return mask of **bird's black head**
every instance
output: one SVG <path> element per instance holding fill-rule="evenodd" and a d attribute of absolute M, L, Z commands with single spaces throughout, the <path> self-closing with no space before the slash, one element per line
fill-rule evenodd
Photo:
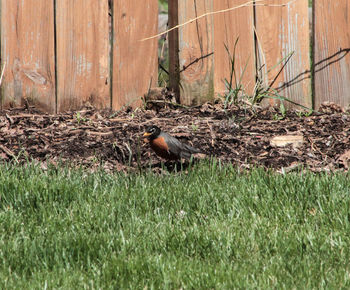
<path fill-rule="evenodd" d="M 157 138 L 160 134 L 161 133 L 161 129 L 158 127 L 154 125 L 147 127 L 146 131 L 143 136 L 146 137 L 150 138 L 148 139 L 153 139 Z"/>

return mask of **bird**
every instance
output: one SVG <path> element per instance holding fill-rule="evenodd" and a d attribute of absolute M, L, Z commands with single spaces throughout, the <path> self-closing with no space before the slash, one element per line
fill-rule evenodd
<path fill-rule="evenodd" d="M 147 137 L 147 141 L 150 143 L 150 147 L 154 150 L 157 155 L 165 159 L 170 160 L 190 159 L 192 155 L 196 153 L 201 153 L 201 151 L 188 145 L 181 142 L 176 138 L 163 131 L 158 127 L 153 125 L 146 128 L 146 132 L 142 136 Z"/>

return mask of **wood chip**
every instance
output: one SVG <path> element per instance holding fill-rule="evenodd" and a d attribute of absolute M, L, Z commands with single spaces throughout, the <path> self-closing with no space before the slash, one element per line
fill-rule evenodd
<path fill-rule="evenodd" d="M 294 147 L 292 148 L 297 148 L 303 144 L 304 140 L 303 135 L 284 135 L 282 136 L 277 136 L 273 137 L 270 141 L 271 146 L 282 147 L 283 147 L 287 146 L 291 144 Z"/>
<path fill-rule="evenodd" d="M 90 131 L 86 131 L 88 135 L 99 136 L 105 136 L 103 137 L 113 136 L 113 132 L 112 131 L 106 132 L 100 132 Z"/>

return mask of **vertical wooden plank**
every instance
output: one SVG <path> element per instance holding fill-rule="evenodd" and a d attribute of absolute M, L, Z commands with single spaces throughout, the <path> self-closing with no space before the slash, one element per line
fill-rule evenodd
<path fill-rule="evenodd" d="M 25 100 L 43 110 L 49 112 L 55 112 L 55 68 L 54 45 L 54 12 L 53 1 L 41 0 L 3 0 L 1 3 L 1 59 L 2 67 L 6 62 L 6 68 L 3 81 L 1 96 L 3 107 L 15 106 L 22 105 Z"/>
<path fill-rule="evenodd" d="M 157 54 L 158 48 L 158 39 L 154 38 L 146 41 L 140 41 L 143 39 L 157 34 L 158 12 L 158 0 L 152 0 L 143 1 L 133 0 L 127 1 L 123 0 L 115 0 L 113 9 L 114 27 L 113 56 L 113 88 L 112 109 L 119 109 L 125 106 L 137 106 L 141 104 L 141 97 L 148 92 L 149 88 L 157 85 L 157 80 L 158 58 Z"/>
<path fill-rule="evenodd" d="M 180 103 L 180 89 L 179 82 L 180 84 L 179 55 L 179 33 L 178 28 L 169 32 L 169 37 L 168 35 L 169 43 L 169 83 L 170 89 L 172 89 L 175 94 L 177 102 Z M 169 0 L 168 7 L 168 25 L 170 29 L 178 25 L 178 0 Z"/>
<path fill-rule="evenodd" d="M 214 27 L 213 15 L 208 15 L 179 28 L 179 56 L 180 70 L 181 92 L 181 103 L 188 105 L 193 105 L 213 99 L 214 95 Z M 201 15 L 213 11 L 213 0 L 181 0 L 178 5 L 179 19 L 180 24 L 184 23 Z"/>
<path fill-rule="evenodd" d="M 318 109 L 321 104 L 326 101 L 330 101 L 345 107 L 350 104 L 350 36 L 349 32 L 350 22 L 350 4 L 348 0 L 329 1 L 325 0 L 316 0 L 314 4 L 315 21 L 314 26 L 315 34 L 314 41 L 315 45 L 314 48 L 315 92 L 315 108 Z"/>
<path fill-rule="evenodd" d="M 58 111 L 77 109 L 83 105 L 86 101 L 99 108 L 110 107 L 110 79 L 109 56 L 109 35 L 108 12 L 108 0 L 101 0 L 97 1 L 91 0 L 57 0 L 56 5 L 57 56 L 57 101 Z"/>
<path fill-rule="evenodd" d="M 225 44 L 229 50 L 231 57 L 234 52 L 235 43 L 238 39 L 235 52 L 235 63 L 236 81 L 238 84 L 241 78 L 242 82 L 242 88 L 248 95 L 252 95 L 255 84 L 255 57 L 254 34 L 254 13 L 253 5 L 249 7 L 245 7 L 214 15 L 214 38 L 215 50 L 214 54 L 215 64 L 215 92 L 223 95 L 226 90 L 224 79 L 230 81 L 231 65 L 229 56 L 225 48 Z M 214 1 L 214 11 L 218 11 L 239 6 L 247 2 L 246 0 L 228 0 L 226 1 Z M 232 82 L 235 83 L 234 77 Z"/>
<path fill-rule="evenodd" d="M 312 106 L 310 71 L 310 56 L 309 54 L 310 44 L 308 14 L 308 1 L 304 0 L 297 0 L 288 4 L 287 6 L 277 6 L 283 4 L 287 4 L 290 0 L 272 0 L 267 3 L 274 6 L 256 6 L 256 24 L 258 52 L 260 65 L 263 65 L 262 73 L 266 84 L 270 84 L 278 74 L 282 67 L 281 60 L 286 57 L 291 53 L 293 54 L 272 87 L 278 91 L 281 95 L 290 99 L 297 103 L 308 107 Z"/>

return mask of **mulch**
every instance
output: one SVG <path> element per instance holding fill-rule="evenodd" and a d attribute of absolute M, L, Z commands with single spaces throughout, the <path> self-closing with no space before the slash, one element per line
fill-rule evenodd
<path fill-rule="evenodd" d="M 204 104 L 203 106 L 192 108 L 157 108 L 157 110 L 128 109 L 117 112 L 86 107 L 79 111 L 52 115 L 42 113 L 32 107 L 4 110 L 0 112 L 0 162 L 11 161 L 22 165 L 29 160 L 37 162 L 45 169 L 50 164 L 67 163 L 95 170 L 101 167 L 109 171 L 126 171 L 150 168 L 158 172 L 163 170 L 162 160 L 155 155 L 144 141 L 142 135 L 147 126 L 154 124 L 182 141 L 202 150 L 208 158 L 214 157 L 225 163 L 231 163 L 240 168 L 249 168 L 260 166 L 286 172 L 300 168 L 307 168 L 315 172 L 326 171 L 348 171 L 350 163 L 350 115 L 333 104 L 324 104 L 316 115 L 306 116 L 294 111 L 288 111 L 284 116 L 276 109 L 271 107 L 254 111 L 233 106 L 224 109 L 222 104 Z M 298 134 L 304 140 L 298 147 L 291 144 L 280 147 L 271 144 L 272 137 Z"/>

